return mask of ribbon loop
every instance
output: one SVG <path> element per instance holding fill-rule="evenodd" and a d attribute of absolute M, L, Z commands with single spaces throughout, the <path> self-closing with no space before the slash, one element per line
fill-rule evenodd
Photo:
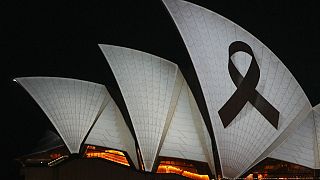
<path fill-rule="evenodd" d="M 237 89 L 230 98 L 223 106 L 218 112 L 224 126 L 226 128 L 238 114 L 245 105 L 248 100 L 269 122 L 277 129 L 279 117 L 279 111 L 276 109 L 255 89 L 258 83 L 260 76 L 260 70 L 251 47 L 247 44 L 240 41 L 236 41 L 231 43 L 229 47 L 229 57 L 228 68 L 230 76 Z M 233 63 L 231 59 L 232 55 L 240 51 L 242 51 L 251 55 L 251 62 L 247 72 L 244 78 Z"/>

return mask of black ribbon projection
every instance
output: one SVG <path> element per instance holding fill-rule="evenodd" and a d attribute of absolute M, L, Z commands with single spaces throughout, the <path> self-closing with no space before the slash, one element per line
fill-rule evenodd
<path fill-rule="evenodd" d="M 248 100 L 273 126 L 277 129 L 279 117 L 279 111 L 276 109 L 260 94 L 255 89 L 258 83 L 260 76 L 260 70 L 255 58 L 252 50 L 250 46 L 242 41 L 236 41 L 231 43 L 229 47 L 229 58 L 228 67 L 229 73 L 234 84 L 236 85 L 237 89 L 230 98 L 223 106 L 218 112 L 223 124 L 225 128 L 228 126 L 241 110 Z M 231 60 L 231 56 L 235 53 L 241 51 L 242 51 L 251 55 L 252 59 L 249 67 L 245 77 L 242 76 Z"/>

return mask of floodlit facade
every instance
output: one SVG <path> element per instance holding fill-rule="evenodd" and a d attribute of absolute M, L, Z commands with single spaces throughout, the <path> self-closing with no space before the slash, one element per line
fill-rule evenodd
<path fill-rule="evenodd" d="M 199 81 L 212 127 L 204 120 L 195 97 L 180 69 L 175 63 L 147 53 L 127 48 L 103 44 L 99 45 L 115 77 L 130 117 L 125 119 L 115 100 L 104 85 L 80 80 L 56 77 L 23 77 L 15 79 L 33 98 L 51 121 L 71 154 L 81 154 L 84 148 L 86 157 L 100 157 L 132 167 L 137 170 L 149 172 L 171 172 L 195 179 L 207 179 L 215 177 L 238 178 L 267 158 L 271 158 L 296 164 L 312 169 L 320 169 L 320 105 L 313 108 L 301 87 L 290 72 L 276 55 L 261 42 L 239 26 L 227 19 L 205 8 L 180 0 L 164 0 L 163 2 L 177 27 L 187 48 Z M 201 173 L 200 166 L 209 169 L 205 174 Z M 208 133 L 209 128 L 213 128 L 213 134 Z M 133 130 L 128 127 L 128 122 L 132 124 Z M 214 155 L 214 147 L 218 153 Z M 217 168 L 223 173 L 218 174 Z M 186 170 L 180 163 L 185 164 Z M 219 162 L 220 167 L 215 166 Z"/>
<path fill-rule="evenodd" d="M 62 78 L 44 77 L 27 77 L 25 78 L 17 78 L 15 79 L 32 97 L 39 105 L 48 117 L 62 138 L 71 153 L 79 153 L 80 146 L 90 128 L 105 108 L 107 102 L 110 97 L 105 86 L 99 84 L 78 80 Z"/>
<path fill-rule="evenodd" d="M 198 109 L 195 104 L 193 96 L 177 65 L 171 62 L 155 56 L 142 52 L 125 48 L 106 45 L 100 45 L 101 48 L 115 76 L 125 100 L 136 132 L 141 151 L 142 158 L 147 171 L 151 171 L 158 155 L 163 156 L 174 157 L 202 161 L 210 163 L 211 169 L 213 169 L 211 162 L 213 162 L 212 156 L 207 153 L 212 151 L 210 142 L 205 140 L 209 136 Z"/>
<path fill-rule="evenodd" d="M 299 126 L 307 117 L 312 108 L 310 103 L 302 89 L 288 69 L 284 65 L 267 47 L 249 33 L 229 20 L 205 8 L 184 1 L 176 0 L 163 0 L 176 25 L 184 41 L 198 76 L 207 105 L 216 139 L 223 176 L 231 178 L 238 177 L 255 164 L 268 156 Z M 246 103 L 235 119 L 226 127 L 223 126 L 218 111 L 224 105 L 237 89 L 231 78 L 228 70 L 229 48 L 230 44 L 236 41 L 240 41 L 244 42 L 250 46 L 252 50 L 260 69 L 260 76 L 259 81 L 255 88 L 266 100 L 278 110 L 280 115 L 277 128 L 274 128 L 258 110 L 250 103 Z M 233 55 L 233 62 L 242 76 L 245 76 L 250 64 L 251 58 L 248 53 L 238 52 Z"/>
<path fill-rule="evenodd" d="M 319 169 L 319 146 L 319 142 L 320 128 L 319 130 L 320 114 L 313 108 L 308 115 L 298 127 L 297 129 L 293 130 L 291 135 L 279 146 L 268 156 L 270 157 L 282 160 L 293 163 L 298 164 L 314 169 Z"/>

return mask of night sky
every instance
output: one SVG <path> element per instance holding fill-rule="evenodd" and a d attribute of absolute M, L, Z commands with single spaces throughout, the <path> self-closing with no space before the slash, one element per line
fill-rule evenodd
<path fill-rule="evenodd" d="M 31 76 L 51 76 L 81 79 L 112 86 L 112 82 L 108 78 L 110 71 L 108 64 L 98 46 L 99 43 L 117 45 L 132 48 L 153 54 L 169 60 L 190 61 L 188 53 L 175 25 L 165 7 L 160 0 L 130 1 L 117 1 L 112 3 L 108 0 L 101 1 L 87 1 L 91 3 L 74 3 L 70 1 L 54 2 L 0 1 L 0 34 L 1 56 L 1 66 L 3 75 L 1 76 L 5 91 L 2 96 L 5 100 L 1 107 L 3 114 L 1 120 L 2 155 L 1 168 L 4 163 L 6 167 L 0 175 L 0 179 L 18 179 L 19 165 L 12 160 L 15 158 L 30 153 L 47 129 L 54 130 L 53 126 L 40 108 L 24 89 L 11 80 L 16 77 Z M 320 103 L 319 56 L 320 24 L 320 13 L 317 6 L 312 1 L 278 1 L 246 0 L 242 1 L 226 0 L 217 1 L 211 0 L 193 0 L 192 2 L 209 9 L 229 19 L 242 27 L 255 36 L 274 52 L 293 74 L 307 95 L 313 106 Z"/>

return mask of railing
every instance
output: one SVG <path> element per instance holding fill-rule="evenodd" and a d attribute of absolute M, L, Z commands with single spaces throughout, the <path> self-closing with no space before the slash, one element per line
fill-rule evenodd
<path fill-rule="evenodd" d="M 65 156 L 62 156 L 49 162 L 48 161 L 48 166 L 50 166 L 50 167 L 58 164 L 69 157 L 68 155 L 63 155 Z"/>

